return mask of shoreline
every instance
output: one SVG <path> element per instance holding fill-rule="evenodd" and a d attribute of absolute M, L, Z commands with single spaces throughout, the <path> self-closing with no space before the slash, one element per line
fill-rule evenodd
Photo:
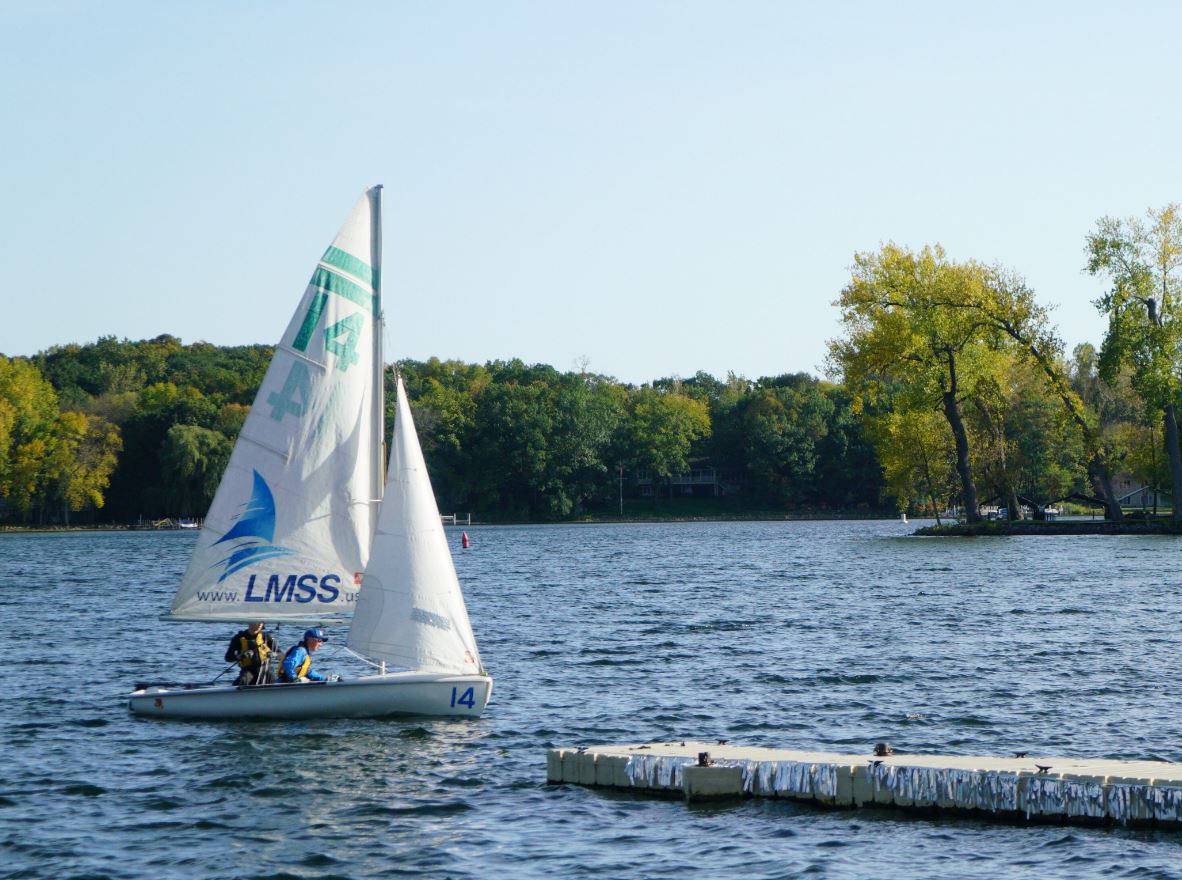
<path fill-rule="evenodd" d="M 765 512 L 742 515 L 713 516 L 709 515 L 691 516 L 584 517 L 564 520 L 473 520 L 469 523 L 444 523 L 444 528 L 462 528 L 484 526 L 536 526 L 561 525 L 635 524 L 706 522 L 778 522 L 801 521 L 870 521 L 899 522 L 898 516 L 865 514 L 816 513 L 778 514 Z M 106 524 L 21 526 L 17 525 L 0 525 L 0 534 L 10 533 L 143 532 L 195 532 L 200 530 L 171 527 L 149 527 L 114 523 Z"/>
<path fill-rule="evenodd" d="M 1182 535 L 1182 524 L 1163 519 L 1116 522 L 1102 520 L 1033 521 L 984 521 L 976 523 L 953 523 L 923 526 L 909 533 L 909 537 L 990 537 L 1088 535 Z M 535 520 L 479 520 L 458 524 L 444 523 L 444 529 L 482 527 L 614 525 L 626 525 L 729 522 L 832 522 L 858 521 L 900 522 L 895 516 L 821 513 L 807 514 L 766 514 L 710 516 L 587 517 L 557 521 Z M 198 529 L 160 528 L 121 524 L 90 524 L 65 526 L 28 526 L 0 525 L 0 534 L 41 534 L 103 532 L 194 532 Z"/>
<path fill-rule="evenodd" d="M 916 537 L 962 537 L 1076 535 L 1182 535 L 1182 524 L 1171 520 L 1136 520 L 1117 522 L 1105 520 L 1087 521 L 1043 521 L 1022 520 L 1018 521 L 988 521 L 923 527 L 912 533 Z"/>

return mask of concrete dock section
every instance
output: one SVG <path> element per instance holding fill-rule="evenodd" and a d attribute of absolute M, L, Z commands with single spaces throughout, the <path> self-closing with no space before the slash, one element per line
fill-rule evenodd
<path fill-rule="evenodd" d="M 550 749 L 546 765 L 549 782 L 611 787 L 686 797 L 687 801 L 753 796 L 797 799 L 835 807 L 890 806 L 908 809 L 992 816 L 1007 820 L 1047 821 L 1085 824 L 1158 825 L 1182 829 L 1182 764 L 1147 761 L 1122 761 L 1030 756 L 990 757 L 884 753 L 848 754 L 745 747 L 722 742 L 676 742 Z"/>

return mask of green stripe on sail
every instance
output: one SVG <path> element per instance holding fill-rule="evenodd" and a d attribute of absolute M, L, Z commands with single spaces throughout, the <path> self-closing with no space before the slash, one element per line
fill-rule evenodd
<path fill-rule="evenodd" d="M 328 295 L 324 293 L 318 293 L 314 298 L 305 316 L 300 329 L 292 346 L 299 351 L 305 351 L 319 320 L 328 299 Z"/>
<path fill-rule="evenodd" d="M 376 287 L 374 270 L 367 264 L 355 256 L 337 248 L 330 246 L 320 261 L 337 268 L 349 274 L 363 282 L 372 288 Z"/>
<path fill-rule="evenodd" d="M 331 271 L 323 266 L 319 266 L 313 275 L 310 283 L 315 286 L 327 292 L 341 296 L 369 310 L 376 315 L 379 307 L 377 299 L 372 293 L 346 278 Z"/>

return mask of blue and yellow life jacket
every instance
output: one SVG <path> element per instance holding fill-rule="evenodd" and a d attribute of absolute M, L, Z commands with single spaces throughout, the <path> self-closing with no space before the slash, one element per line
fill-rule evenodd
<path fill-rule="evenodd" d="M 312 661 L 311 652 L 307 652 L 306 647 L 302 641 L 289 648 L 285 655 L 281 664 L 281 669 L 280 676 L 281 680 L 290 682 L 297 681 L 306 675 L 311 665 Z M 292 653 L 301 648 L 304 648 L 306 653 L 303 661 L 294 671 L 294 676 L 290 678 L 286 676 L 283 666 Z"/>

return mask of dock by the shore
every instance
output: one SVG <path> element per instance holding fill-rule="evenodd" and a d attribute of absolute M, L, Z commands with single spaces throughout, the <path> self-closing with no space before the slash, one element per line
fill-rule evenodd
<path fill-rule="evenodd" d="M 679 742 L 550 749 L 547 758 L 548 782 L 610 787 L 685 797 L 688 801 L 734 797 L 769 797 L 797 799 L 835 807 L 890 806 L 907 809 L 990 816 L 1006 820 L 1055 821 L 1076 824 L 1154 824 L 1182 829 L 1182 764 L 1151 761 L 1124 761 L 1028 756 L 1001 757 L 898 754 L 863 755 L 747 747 L 718 742 Z"/>

